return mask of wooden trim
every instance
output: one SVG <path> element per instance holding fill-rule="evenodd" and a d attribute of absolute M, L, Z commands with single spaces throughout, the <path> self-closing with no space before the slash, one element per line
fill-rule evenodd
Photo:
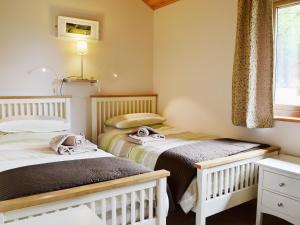
<path fill-rule="evenodd" d="M 265 155 L 271 153 L 280 151 L 280 148 L 275 146 L 271 146 L 271 147 L 264 149 L 260 149 L 243 153 L 238 154 L 227 157 L 219 158 L 212 160 L 208 160 L 203 162 L 197 163 L 195 165 L 196 168 L 202 170 L 200 169 L 205 169 L 223 165 L 247 159 Z"/>
<path fill-rule="evenodd" d="M 284 105 L 275 105 L 274 108 L 274 120 L 276 121 L 291 122 L 295 122 L 299 123 L 300 121 L 300 106 Z M 276 25 L 277 23 L 277 9 L 280 8 L 287 7 L 294 4 L 299 4 L 300 0 L 274 0 L 274 20 L 275 40 L 275 44 L 277 45 L 276 37 L 277 29 Z M 274 50 L 275 52 L 275 56 L 276 54 L 276 46 Z M 276 69 L 276 61 L 275 63 L 275 71 Z"/>
<path fill-rule="evenodd" d="M 103 95 L 92 95 L 89 97 L 93 98 L 114 97 L 156 97 L 159 95 L 157 94 L 115 94 L 117 95 L 113 94 L 105 94 Z"/>
<path fill-rule="evenodd" d="M 96 80 L 92 79 L 94 80 L 86 79 L 76 79 L 66 78 L 62 80 L 63 82 L 68 83 L 87 83 L 94 84 L 99 82 L 99 80 Z"/>
<path fill-rule="evenodd" d="M 113 189 L 132 185 L 139 184 L 150 181 L 157 180 L 161 178 L 164 178 L 170 175 L 170 172 L 164 170 L 155 171 L 143 174 L 109 181 L 93 184 L 67 189 L 51 192 L 24 197 L 19 198 L 0 202 L 0 212 L 6 212 L 19 209 L 35 206 L 39 205 L 68 199 L 82 196 L 92 194 L 98 192 L 105 191 Z"/>
<path fill-rule="evenodd" d="M 275 105 L 274 108 L 274 118 L 275 120 L 279 119 L 283 119 L 283 118 L 291 120 L 292 119 L 296 120 L 300 118 L 300 106 L 286 105 Z"/>
<path fill-rule="evenodd" d="M 0 99 L 47 99 L 51 98 L 53 99 L 57 98 L 55 99 L 60 98 L 71 98 L 73 97 L 69 95 L 67 96 L 0 96 Z"/>
<path fill-rule="evenodd" d="M 294 4 L 300 3 L 300 0 L 274 0 L 274 4 L 275 8 L 278 8 L 288 6 Z"/>
<path fill-rule="evenodd" d="M 275 116 L 274 119 L 276 121 L 289 122 L 300 123 L 300 118 L 292 117 L 285 117 Z"/>
<path fill-rule="evenodd" d="M 180 0 L 143 0 L 148 6 L 154 10 L 161 8 L 168 5 L 176 2 Z"/>

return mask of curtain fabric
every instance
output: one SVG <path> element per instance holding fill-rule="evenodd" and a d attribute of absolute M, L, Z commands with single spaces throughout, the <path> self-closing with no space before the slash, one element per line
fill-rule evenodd
<path fill-rule="evenodd" d="M 238 18 L 234 64 L 233 72 L 232 97 L 232 121 L 235 126 L 243 126 L 249 128 L 267 128 L 273 126 L 273 27 L 272 22 L 273 0 L 238 0 Z"/>

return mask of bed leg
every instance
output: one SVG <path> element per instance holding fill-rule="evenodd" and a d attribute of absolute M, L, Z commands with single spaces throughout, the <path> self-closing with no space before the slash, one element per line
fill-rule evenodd
<path fill-rule="evenodd" d="M 159 225 L 166 225 L 167 207 L 166 202 L 169 202 L 165 200 L 166 196 L 166 193 L 167 189 L 166 182 L 166 178 L 162 178 L 158 180 L 157 185 L 157 209 L 156 213 L 158 224 Z"/>
<path fill-rule="evenodd" d="M 2 213 L 0 213 L 0 224 L 4 224 L 4 214 Z"/>
<path fill-rule="evenodd" d="M 197 180 L 198 194 L 198 198 L 196 210 L 196 225 L 204 225 L 206 224 L 205 207 L 206 195 L 207 181 L 206 183 L 207 171 L 205 170 L 199 170 L 198 168 L 197 173 Z"/>
<path fill-rule="evenodd" d="M 264 188 L 260 187 L 258 189 L 257 204 L 257 208 L 256 221 L 256 225 L 262 225 L 263 215 L 263 213 L 261 213 L 261 205 L 262 193 L 262 189 Z M 263 181 L 263 171 L 259 166 L 259 176 L 258 174 L 259 178 L 258 185 L 262 185 Z"/>

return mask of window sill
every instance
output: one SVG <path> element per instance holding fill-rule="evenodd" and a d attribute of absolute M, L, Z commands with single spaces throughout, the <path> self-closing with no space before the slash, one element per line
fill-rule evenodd
<path fill-rule="evenodd" d="M 300 123 L 300 118 L 296 117 L 287 117 L 279 116 L 275 116 L 274 119 L 276 121 L 289 122 Z"/>
<path fill-rule="evenodd" d="M 289 122 L 300 123 L 300 106 L 292 105 L 275 105 L 274 108 L 274 120 L 277 121 Z"/>

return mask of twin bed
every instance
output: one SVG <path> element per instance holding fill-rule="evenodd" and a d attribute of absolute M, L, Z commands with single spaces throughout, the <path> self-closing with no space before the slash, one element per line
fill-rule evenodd
<path fill-rule="evenodd" d="M 270 156 L 279 152 L 279 148 L 271 146 L 260 146 L 263 148 L 255 148 L 225 157 L 216 158 L 195 162 L 193 167 L 197 168 L 194 179 L 191 180 L 184 193 L 175 199 L 175 204 L 178 204 L 185 213 L 192 211 L 196 213 L 196 225 L 205 225 L 207 217 L 256 198 L 257 194 L 258 168 L 255 162 L 265 157 Z M 152 126 L 158 131 L 166 136 L 166 140 L 151 143 L 145 146 L 138 145 L 128 142 L 125 137 L 132 129 L 123 129 L 109 128 L 104 125 L 106 120 L 119 115 L 135 113 L 156 113 L 157 95 L 144 95 L 142 96 L 92 96 L 92 132 L 93 142 L 98 144 L 104 150 L 119 157 L 128 158 L 151 169 L 157 168 L 158 161 L 163 165 L 158 168 L 174 169 L 172 166 L 161 163 L 160 157 L 167 152 L 176 149 L 183 152 L 188 148 L 198 143 L 209 142 L 217 137 L 203 134 L 198 134 L 187 132 L 162 124 Z M 187 181 L 180 178 L 180 173 L 183 168 L 179 168 L 176 173 L 176 169 L 171 171 L 171 175 L 168 179 L 169 187 L 174 180 L 178 183 Z M 176 159 L 173 164 L 179 164 Z"/>
<path fill-rule="evenodd" d="M 156 113 L 157 95 L 147 95 L 145 96 L 92 96 L 92 140 L 106 151 L 91 152 L 82 154 L 61 156 L 49 149 L 49 140 L 54 136 L 64 131 L 51 132 L 11 133 L 0 134 L 0 179 L 4 173 L 14 171 L 17 185 L 18 175 L 23 176 L 27 169 L 37 165 L 38 170 L 52 163 L 62 163 L 57 165 L 64 165 L 82 160 L 107 159 L 119 157 L 129 159 L 143 165 L 149 169 L 156 169 L 157 162 L 164 153 L 175 148 L 185 151 L 185 147 L 215 139 L 217 137 L 201 134 L 195 134 L 187 132 L 162 124 L 155 125 L 154 128 L 166 136 L 166 140 L 143 146 L 128 143 L 124 138 L 130 129 L 106 129 L 105 120 L 115 116 L 131 113 Z M 105 224 L 112 224 L 165 225 L 168 210 L 167 197 L 167 178 L 170 174 L 165 170 L 150 171 L 146 170 L 131 175 L 105 181 L 79 185 L 52 191 L 45 189 L 43 193 L 33 193 L 10 199 L 0 200 L 0 224 L 8 224 L 14 221 L 28 218 L 84 205 L 88 206 Z M 175 201 L 186 213 L 193 210 L 196 214 L 196 225 L 205 225 L 207 217 L 250 200 L 256 198 L 258 175 L 258 169 L 254 162 L 268 156 L 278 153 L 279 149 L 275 147 L 266 147 L 228 156 L 205 160 L 193 164 L 196 174 L 180 198 Z M 44 116 L 54 120 L 63 120 L 68 129 L 70 128 L 70 97 L 1 97 L 0 102 L 0 122 L 16 120 L 20 117 L 24 119 L 33 118 L 37 121 Z M 34 181 L 37 172 L 30 172 Z M 0 191 L 4 190 L 8 187 L 1 186 Z"/>
<path fill-rule="evenodd" d="M 29 218 L 84 205 L 88 206 L 90 210 L 97 214 L 104 224 L 127 224 L 164 225 L 166 221 L 166 215 L 168 210 L 166 188 L 166 178 L 169 173 L 163 170 L 152 172 L 127 161 L 122 161 L 107 152 L 99 151 L 73 155 L 58 155 L 49 148 L 49 140 L 56 135 L 67 132 L 70 128 L 70 97 L 1 97 L 0 102 L 0 120 L 1 128 L 16 130 L 15 132 L 0 132 L 0 224 L 7 224 L 19 220 L 25 220 Z M 113 165 L 106 175 L 113 175 L 116 179 L 105 178 L 102 183 L 96 181 L 104 176 L 101 173 L 111 162 L 124 165 Z M 83 170 L 89 173 L 80 175 L 87 180 L 78 180 L 79 184 L 72 181 L 72 177 L 78 177 Z M 30 124 L 36 124 L 33 132 L 20 132 L 27 129 Z M 44 118 L 47 118 L 47 129 L 43 128 Z M 91 159 L 95 163 L 100 165 L 91 165 Z M 93 178 L 93 182 L 85 181 Z M 24 122 L 20 127 L 20 120 Z M 67 179 L 71 179 L 68 184 Z"/>

